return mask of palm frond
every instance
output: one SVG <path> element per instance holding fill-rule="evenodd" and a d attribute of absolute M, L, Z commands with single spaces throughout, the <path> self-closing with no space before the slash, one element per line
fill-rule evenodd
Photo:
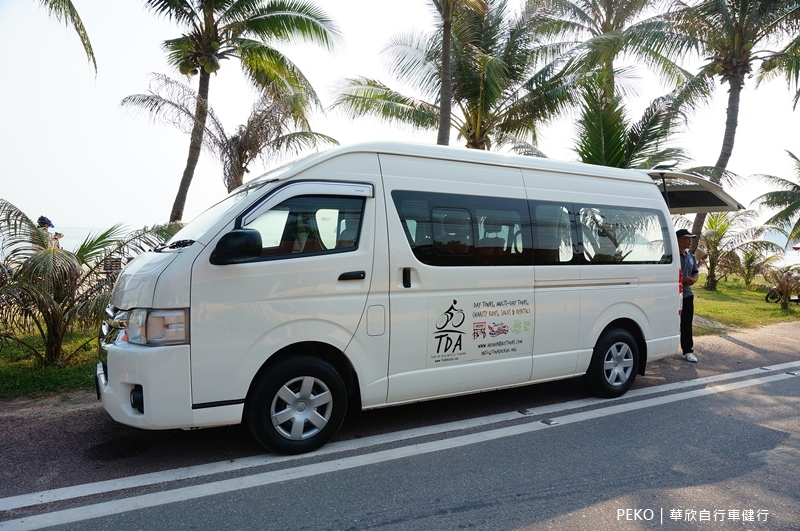
<path fill-rule="evenodd" d="M 237 17 L 237 22 L 241 23 L 246 33 L 256 36 L 265 42 L 277 40 L 281 41 L 320 45 L 332 51 L 341 34 L 336 23 L 315 3 L 302 0 L 270 0 L 266 2 L 252 2 L 253 6 L 263 5 L 245 12 L 249 15 L 245 17 Z"/>
<path fill-rule="evenodd" d="M 40 0 L 40 2 L 59 22 L 63 21 L 68 26 L 72 26 L 78 36 L 87 58 L 97 73 L 97 67 L 96 58 L 86 29 L 72 1 L 68 0 Z"/>
<path fill-rule="evenodd" d="M 362 77 L 345 80 L 346 86 L 340 93 L 331 108 L 340 110 L 350 117 L 355 118 L 361 116 L 375 116 L 391 122 L 404 124 L 423 129 L 434 129 L 438 123 L 438 109 L 430 103 L 402 95 L 376 80 Z"/>
<path fill-rule="evenodd" d="M 393 36 L 381 50 L 381 54 L 386 60 L 389 74 L 398 80 L 402 80 L 405 85 L 412 87 L 425 97 L 432 100 L 437 97 L 440 83 L 439 59 L 441 52 L 440 43 L 429 35 L 418 32 L 409 32 Z"/>
<path fill-rule="evenodd" d="M 687 173 L 702 177 L 712 182 L 720 184 L 734 185 L 741 181 L 742 177 L 734 172 L 714 166 L 694 166 L 696 167 L 682 168 L 681 171 Z"/>
<path fill-rule="evenodd" d="M 199 105 L 204 106 L 207 114 L 202 143 L 203 147 L 214 153 L 224 141 L 226 136 L 221 122 L 212 109 L 199 99 L 196 91 L 189 86 L 163 74 L 153 73 L 149 93 L 130 95 L 122 99 L 119 106 L 129 109 L 138 114 L 149 116 L 152 121 L 172 126 L 189 136 L 196 124 L 196 113 Z"/>
<path fill-rule="evenodd" d="M 592 164 L 622 168 L 627 167 L 626 145 L 627 135 L 627 124 L 624 114 L 624 110 L 618 98 L 607 101 L 595 91 L 588 90 L 585 96 L 585 103 L 582 107 L 581 115 L 576 126 L 577 140 L 575 150 L 582 162 Z"/>
<path fill-rule="evenodd" d="M 766 175 L 756 175 L 755 177 L 767 183 L 776 189 L 765 193 L 754 199 L 753 203 L 771 209 L 779 209 L 776 213 L 764 222 L 783 228 L 786 232 L 788 243 L 792 244 L 800 241 L 800 159 L 791 152 L 787 151 L 787 153 L 794 163 L 797 182 L 782 177 Z"/>
<path fill-rule="evenodd" d="M 279 99 L 299 93 L 303 93 L 313 105 L 321 106 L 321 103 L 312 85 L 302 72 L 288 57 L 277 50 L 255 41 L 244 39 L 238 39 L 237 43 L 240 50 L 243 70 L 247 78 L 256 86 L 275 99 Z"/>

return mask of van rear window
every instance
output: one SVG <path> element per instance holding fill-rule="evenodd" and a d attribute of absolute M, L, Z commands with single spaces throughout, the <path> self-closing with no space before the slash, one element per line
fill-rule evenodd
<path fill-rule="evenodd" d="M 662 212 L 656 210 L 611 206 L 600 206 L 580 205 L 577 210 L 580 227 L 584 261 L 590 264 L 626 263 L 630 264 L 671 263 L 671 258 L 669 230 Z"/>

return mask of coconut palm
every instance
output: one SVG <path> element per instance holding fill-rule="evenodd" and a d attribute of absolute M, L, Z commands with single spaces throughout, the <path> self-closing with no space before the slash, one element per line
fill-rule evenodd
<path fill-rule="evenodd" d="M 111 289 L 118 273 L 118 269 L 107 270 L 108 263 L 121 260 L 167 239 L 176 231 L 176 227 L 163 226 L 143 229 L 126 235 L 124 229 L 119 225 L 89 236 L 72 252 L 49 245 L 50 237 L 11 203 L 0 199 L 0 254 L 3 258 L 0 270 L 0 340 L 15 342 L 28 351 L 41 366 L 52 366 L 67 363 L 78 351 L 95 338 L 102 313 L 109 301 Z M 90 338 L 72 352 L 62 352 L 66 335 L 75 330 L 79 331 Z M 43 353 L 31 338 L 39 338 L 44 347 Z"/>
<path fill-rule="evenodd" d="M 451 53 L 452 25 L 456 10 L 460 8 L 472 9 L 484 13 L 488 7 L 485 0 L 431 0 L 441 19 L 441 34 L 442 50 L 440 95 L 439 100 L 440 114 L 437 144 L 442 145 L 449 145 L 449 139 L 451 130 L 452 100 L 452 76 Z"/>
<path fill-rule="evenodd" d="M 627 119 L 621 96 L 607 97 L 605 93 L 606 84 L 604 79 L 608 72 L 599 72 L 583 82 L 583 99 L 580 116 L 577 122 L 577 138 L 575 150 L 582 162 L 621 168 L 650 168 L 667 161 L 681 162 L 687 159 L 683 149 L 665 147 L 671 135 L 677 132 L 679 127 L 685 119 L 686 111 L 691 110 L 698 95 L 707 92 L 708 84 L 701 78 L 694 79 L 668 94 L 652 101 L 638 121 L 632 122 Z"/>
<path fill-rule="evenodd" d="M 303 93 L 293 94 L 278 99 L 266 92 L 256 102 L 246 123 L 237 127 L 236 133 L 229 136 L 211 107 L 207 109 L 208 115 L 203 136 L 203 146 L 220 159 L 223 167 L 223 182 L 229 192 L 242 184 L 250 165 L 256 158 L 269 156 L 277 159 L 287 153 L 296 154 L 305 149 L 327 143 L 336 144 L 336 139 L 311 131 L 308 116 L 310 103 Z M 189 86 L 162 74 L 154 74 L 149 93 L 128 96 L 121 101 L 122 106 L 150 113 L 153 118 L 175 126 L 189 134 L 194 126 L 194 112 L 198 98 L 197 93 Z"/>
<path fill-rule="evenodd" d="M 749 249 L 740 254 L 736 254 L 731 257 L 730 272 L 740 276 L 744 282 L 746 287 L 749 289 L 756 277 L 762 276 L 773 268 L 775 264 L 781 260 L 782 256 L 778 254 L 766 255 L 761 251 L 756 249 Z"/>
<path fill-rule="evenodd" d="M 551 47 L 562 59 L 567 58 L 576 63 L 585 72 L 602 72 L 604 96 L 611 99 L 620 93 L 617 81 L 618 74 L 631 69 L 620 70 L 619 64 L 624 57 L 629 63 L 646 66 L 669 85 L 675 87 L 687 81 L 691 76 L 673 61 L 676 42 L 686 39 L 682 35 L 670 31 L 659 13 L 662 2 L 651 0 L 542 0 L 537 2 L 535 16 L 539 22 L 536 27 L 537 36 L 551 43 Z"/>
<path fill-rule="evenodd" d="M 490 0 L 484 13 L 468 10 L 457 10 L 453 25 L 452 77 L 454 112 L 451 123 L 468 148 L 485 149 L 522 139 L 526 134 L 535 138 L 536 124 L 549 120 L 576 100 L 576 78 L 568 72 L 556 74 L 554 64 L 538 70 L 534 66 L 540 50 L 533 38 L 532 27 L 535 22 L 527 10 L 515 16 L 509 15 L 507 0 Z M 440 122 L 441 109 L 435 102 L 440 93 L 441 73 L 439 66 L 441 55 L 440 34 L 415 34 L 396 36 L 383 51 L 389 55 L 390 73 L 399 81 L 414 88 L 421 96 L 403 94 L 380 81 L 361 77 L 346 80 L 346 87 L 335 100 L 334 107 L 342 110 L 352 118 L 372 116 L 421 129 L 434 129 Z"/>
<path fill-rule="evenodd" d="M 96 61 L 89 37 L 81 19 L 71 0 L 40 0 L 41 5 L 47 9 L 59 22 L 64 21 L 67 26 L 71 25 L 77 34 L 80 40 L 88 59 L 97 73 L 97 66 Z"/>
<path fill-rule="evenodd" d="M 756 198 L 753 202 L 768 208 L 780 210 L 766 221 L 766 223 L 784 228 L 787 233 L 787 246 L 800 242 L 800 184 L 790 180 L 779 177 L 766 175 L 758 175 L 757 177 L 774 186 L 775 190 L 763 194 Z M 800 159 L 791 152 L 787 152 L 794 162 L 796 179 L 800 182 Z"/>
<path fill-rule="evenodd" d="M 704 288 L 708 290 L 716 290 L 719 272 L 726 273 L 731 271 L 738 259 L 738 254 L 753 251 L 763 253 L 783 251 L 781 246 L 762 237 L 773 228 L 767 225 L 756 225 L 757 214 L 753 209 L 734 212 L 718 212 L 709 214 L 706 219 L 706 225 L 699 238 L 700 244 L 708 254 L 708 270 Z"/>
<path fill-rule="evenodd" d="M 144 0 L 147 8 L 174 21 L 184 28 L 185 32 L 181 37 L 164 41 L 163 46 L 171 65 L 187 76 L 199 74 L 198 94 L 187 162 L 169 218 L 170 222 L 181 220 L 188 191 L 200 155 L 208 112 L 210 76 L 220 69 L 222 61 L 233 58 L 238 59 L 247 78 L 255 85 L 263 88 L 279 99 L 284 96 L 301 92 L 314 102 L 319 103 L 313 88 L 300 70 L 282 53 L 274 47 L 276 42 L 298 39 L 304 42 L 323 45 L 331 49 L 339 31 L 327 15 L 309 0 Z"/>
<path fill-rule="evenodd" d="M 279 101 L 274 101 L 264 95 L 254 106 L 246 123 L 237 127 L 235 133 L 229 136 L 225 132 L 219 120 L 213 119 L 209 143 L 223 165 L 224 179 L 228 192 L 242 185 L 250 164 L 259 157 L 280 160 L 285 154 L 298 154 L 305 149 L 317 147 L 324 144 L 339 144 L 334 138 L 310 130 L 310 125 L 304 118 L 293 115 L 293 101 L 298 96 L 290 96 Z"/>
<path fill-rule="evenodd" d="M 726 169 L 733 150 L 738 121 L 741 93 L 754 65 L 760 62 L 762 66 L 772 67 L 769 62 L 777 53 L 769 48 L 784 39 L 795 37 L 800 17 L 800 0 L 778 1 L 736 0 L 704 0 L 699 3 L 688 3 L 678 0 L 670 11 L 669 18 L 677 31 L 689 38 L 676 48 L 683 54 L 696 49 L 705 60 L 700 70 L 711 78 L 719 79 L 722 84 L 728 84 L 728 103 L 726 113 L 726 122 L 720 153 L 714 166 L 721 171 Z M 705 214 L 697 214 L 692 230 L 695 234 L 702 229 L 705 220 Z M 721 173 L 711 177 L 718 185 Z"/>

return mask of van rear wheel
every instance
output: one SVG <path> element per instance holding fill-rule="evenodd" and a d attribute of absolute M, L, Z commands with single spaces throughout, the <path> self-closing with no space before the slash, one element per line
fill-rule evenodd
<path fill-rule="evenodd" d="M 341 427 L 347 408 L 347 394 L 345 385 L 339 373 L 327 362 L 310 356 L 298 356 L 283 359 L 259 376 L 252 389 L 246 405 L 245 415 L 248 426 L 256 439 L 264 446 L 278 453 L 287 454 L 296 454 L 308 452 L 318 449 L 331 439 Z"/>
<path fill-rule="evenodd" d="M 601 336 L 594 349 L 590 366 L 583 378 L 586 384 L 593 393 L 603 398 L 612 398 L 624 395 L 632 385 L 639 369 L 640 357 L 637 343 L 630 333 L 622 329 L 613 329 Z"/>

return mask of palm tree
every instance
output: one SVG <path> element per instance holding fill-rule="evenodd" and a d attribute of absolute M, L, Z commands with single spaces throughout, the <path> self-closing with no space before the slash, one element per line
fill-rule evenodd
<path fill-rule="evenodd" d="M 336 144 L 336 139 L 311 131 L 308 118 L 310 103 L 302 92 L 277 99 L 267 93 L 257 100 L 246 123 L 237 127 L 236 133 L 228 137 L 221 122 L 210 107 L 203 136 L 203 146 L 219 158 L 223 167 L 223 181 L 229 193 L 242 184 L 249 165 L 257 158 L 269 155 L 279 157 L 286 153 L 296 154 L 305 149 L 325 143 Z M 188 134 L 194 126 L 194 110 L 199 96 L 191 87 L 162 74 L 154 74 L 151 90 L 147 93 L 128 96 L 121 101 L 122 106 L 149 112 L 153 118 L 176 126 Z"/>
<path fill-rule="evenodd" d="M 575 150 L 582 162 L 621 168 L 650 168 L 667 161 L 685 161 L 687 157 L 682 149 L 664 147 L 670 136 L 676 132 L 685 118 L 685 110 L 691 109 L 697 99 L 696 94 L 705 92 L 708 86 L 702 78 L 693 80 L 670 93 L 652 101 L 637 122 L 631 122 L 626 118 L 621 96 L 607 97 L 605 93 L 606 84 L 603 79 L 608 72 L 599 72 L 594 76 L 586 79 L 583 85 L 583 99 L 580 118 L 577 123 L 577 138 Z"/>
<path fill-rule="evenodd" d="M 311 131 L 309 123 L 302 117 L 296 117 L 293 113 L 293 96 L 279 101 L 272 101 L 269 97 L 265 96 L 256 102 L 246 123 L 238 126 L 234 134 L 227 136 L 218 120 L 213 120 L 210 144 L 222 163 L 224 170 L 224 179 L 228 192 L 242 185 L 250 163 L 259 157 L 266 158 L 269 154 L 273 161 L 288 153 L 295 155 L 306 149 L 326 144 L 339 144 L 334 138 Z"/>
<path fill-rule="evenodd" d="M 701 244 L 708 254 L 708 270 L 704 288 L 711 291 L 716 290 L 718 279 L 717 273 L 721 271 L 726 272 L 731 271 L 738 260 L 737 254 L 752 251 L 761 252 L 782 252 L 781 246 L 761 238 L 773 228 L 767 225 L 754 225 L 757 215 L 755 211 L 747 210 L 734 212 L 717 212 L 709 214 L 706 219 L 706 225 L 699 239 Z"/>
<path fill-rule="evenodd" d="M 89 37 L 80 17 L 71 0 L 40 0 L 41 5 L 47 9 L 59 22 L 64 21 L 66 25 L 71 25 L 77 34 L 80 40 L 88 59 L 97 73 L 97 66 L 96 61 Z"/>
<path fill-rule="evenodd" d="M 649 0 L 542 0 L 536 3 L 537 10 L 535 15 L 539 21 L 536 30 L 537 36 L 550 42 L 552 50 L 562 59 L 566 58 L 575 63 L 585 72 L 603 72 L 603 91 L 606 98 L 613 98 L 620 92 L 616 81 L 617 75 L 626 70 L 620 70 L 617 64 L 622 57 L 626 57 L 633 63 L 647 66 L 671 86 L 677 86 L 689 79 L 690 75 L 673 61 L 675 43 L 685 37 L 670 31 L 660 15 L 656 15 L 660 2 Z M 650 11 L 655 16 L 648 16 Z"/>
<path fill-rule="evenodd" d="M 725 127 L 721 149 L 715 165 L 719 173 L 712 175 L 712 181 L 719 184 L 722 172 L 726 169 L 733 150 L 738 120 L 741 93 L 746 80 L 757 61 L 770 61 L 777 54 L 767 47 L 787 37 L 795 37 L 800 13 L 800 1 L 704 0 L 697 4 L 677 0 L 669 16 L 676 30 L 689 38 L 676 48 L 681 54 L 695 49 L 706 59 L 700 70 L 711 78 L 719 78 L 722 84 L 728 83 L 728 101 Z M 705 214 L 698 214 L 694 221 L 692 231 L 696 233 L 701 230 L 705 221 Z"/>
<path fill-rule="evenodd" d="M 110 299 L 111 289 L 119 271 L 115 269 L 108 271 L 105 267 L 115 259 L 121 260 L 167 239 L 178 229 L 174 226 L 162 226 L 142 229 L 127 235 L 119 224 L 97 234 L 89 236 L 72 252 L 49 245 L 50 237 L 12 204 L 0 198 L 0 255 L 2 259 L 0 270 L 0 340 L 15 342 L 28 351 L 41 366 L 52 366 L 67 363 L 82 348 L 95 339 L 101 316 Z M 62 352 L 65 337 L 75 329 L 90 338 L 72 352 Z M 40 351 L 34 339 L 37 335 L 44 347 L 44 353 Z"/>
<path fill-rule="evenodd" d="M 272 45 L 277 41 L 286 41 L 295 38 L 311 43 L 323 45 L 330 49 L 339 32 L 327 15 L 312 3 L 304 0 L 145 0 L 145 5 L 157 14 L 166 16 L 186 29 L 181 37 L 165 41 L 163 47 L 167 53 L 170 64 L 186 75 L 199 75 L 198 94 L 186 165 L 170 215 L 170 222 L 181 220 L 188 191 L 200 155 L 208 112 L 208 99 L 211 73 L 217 72 L 223 60 L 237 58 L 250 81 L 278 98 L 299 92 L 305 93 L 312 102 L 319 103 L 313 88 L 300 70 L 283 54 Z"/>
<path fill-rule="evenodd" d="M 758 275 L 763 275 L 772 269 L 775 263 L 782 259 L 780 254 L 765 255 L 762 251 L 754 249 L 744 251 L 741 255 L 737 254 L 732 257 L 729 271 L 739 275 L 745 283 L 745 287 L 749 288 Z"/>
<path fill-rule="evenodd" d="M 765 175 L 757 175 L 772 185 L 777 189 L 757 197 L 753 202 L 768 208 L 777 208 L 781 210 L 768 219 L 765 223 L 781 227 L 787 229 L 787 246 L 796 243 L 800 242 L 800 184 L 780 177 Z M 796 179 L 800 182 L 800 159 L 791 152 L 787 152 L 794 162 Z"/>
<path fill-rule="evenodd" d="M 554 64 L 535 71 L 534 65 L 540 50 L 533 38 L 532 27 L 535 22 L 527 9 L 515 17 L 508 15 L 507 0 L 489 0 L 486 12 L 458 10 L 453 23 L 453 102 L 457 111 L 452 117 L 452 125 L 469 148 L 486 149 L 519 140 L 526 134 L 535 138 L 536 124 L 550 119 L 576 100 L 576 78 L 568 72 L 556 73 Z M 440 34 L 414 34 L 395 37 L 383 52 L 390 55 L 390 74 L 420 92 L 421 97 L 406 95 L 377 80 L 365 78 L 348 79 L 346 88 L 337 98 L 333 106 L 343 110 L 352 118 L 368 115 L 422 129 L 433 129 L 440 123 L 441 109 L 434 102 L 440 93 L 441 71 L 438 66 L 441 55 Z"/>
<path fill-rule="evenodd" d="M 449 145 L 449 140 L 451 129 L 452 92 L 452 76 L 451 53 L 452 25 L 456 9 L 461 8 L 473 9 L 482 13 L 489 9 L 485 0 L 431 0 L 441 18 L 442 26 L 441 38 L 442 48 L 440 98 L 439 96 L 440 114 L 437 144 L 442 145 Z"/>

